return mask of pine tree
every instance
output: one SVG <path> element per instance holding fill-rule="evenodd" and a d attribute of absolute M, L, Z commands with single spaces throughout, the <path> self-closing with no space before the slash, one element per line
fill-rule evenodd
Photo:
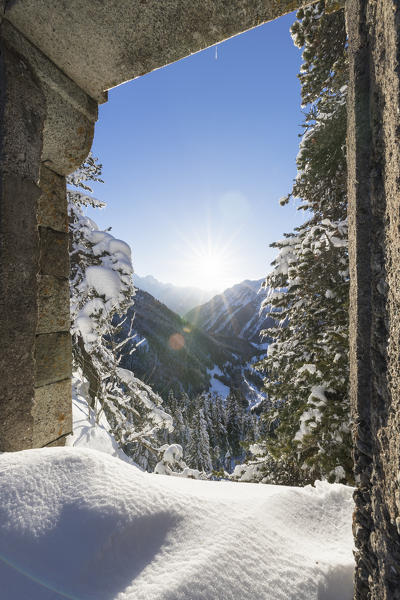
<path fill-rule="evenodd" d="M 212 465 L 210 451 L 209 437 L 207 431 L 207 423 L 204 415 L 203 408 L 199 407 L 195 410 L 190 433 L 190 437 L 187 449 L 187 461 L 190 467 L 208 473 L 212 471 Z"/>
<path fill-rule="evenodd" d="M 242 398 L 239 392 L 235 389 L 231 389 L 226 400 L 226 424 L 227 440 L 230 450 L 231 458 L 240 461 L 243 456 L 243 449 L 240 442 L 243 440 L 244 422 L 244 411 Z"/>
<path fill-rule="evenodd" d="M 226 453 L 227 445 L 226 415 L 223 400 L 221 396 L 217 394 L 214 394 L 211 399 L 210 405 L 211 409 L 211 414 L 213 429 L 213 434 L 211 440 L 211 453 L 213 468 L 218 471 L 224 468 L 224 458 Z"/>
<path fill-rule="evenodd" d="M 303 48 L 303 63 L 300 75 L 303 102 L 306 108 L 303 135 L 297 160 L 298 174 L 290 194 L 280 202 L 285 204 L 292 197 L 301 199 L 301 209 L 306 211 L 308 220 L 282 240 L 271 245 L 280 250 L 265 284 L 274 290 L 266 301 L 277 314 L 276 326 L 263 333 L 273 338 L 267 357 L 259 366 L 266 375 L 265 388 L 268 394 L 268 408 L 261 418 L 268 423 L 269 436 L 257 448 L 262 448 L 266 475 L 275 459 L 277 481 L 287 483 L 287 474 L 291 473 L 293 483 L 305 483 L 324 476 L 332 481 L 352 481 L 352 471 L 348 387 L 348 291 L 349 285 L 346 208 L 346 158 L 345 154 L 347 73 L 346 36 L 343 11 L 326 15 L 323 1 L 298 12 L 291 32 L 296 45 Z"/>
<path fill-rule="evenodd" d="M 91 191 L 88 181 L 100 181 L 101 167 L 90 154 L 83 166 L 68 179 L 68 184 L 75 187 L 68 190 L 71 244 L 71 274 L 70 278 L 73 356 L 74 367 L 79 378 L 85 378 L 89 384 L 89 403 L 97 418 L 104 411 L 115 438 L 122 449 L 144 468 L 152 468 L 160 457 L 157 445 L 157 434 L 166 429 L 172 430 L 172 419 L 161 407 L 162 399 L 129 371 L 119 367 L 121 345 L 117 346 L 111 341 L 116 338 L 112 319 L 115 314 L 124 314 L 132 304 L 134 295 L 130 247 L 126 243 L 113 237 L 108 231 L 99 231 L 95 223 L 85 215 L 84 209 L 88 204 L 95 208 L 105 205 L 86 193 Z"/>

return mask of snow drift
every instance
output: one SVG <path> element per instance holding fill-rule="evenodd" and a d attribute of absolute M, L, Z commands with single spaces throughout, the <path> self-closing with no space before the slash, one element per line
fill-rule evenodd
<path fill-rule="evenodd" d="M 1 454 L 0 459 L 0 575 L 2 600 L 57 600 L 63 598 L 74 600 L 289 600 L 351 600 L 353 566 L 351 524 L 352 488 L 324 483 L 301 489 L 252 484 L 196 481 L 149 474 L 104 453 L 82 448 L 53 448 Z"/>

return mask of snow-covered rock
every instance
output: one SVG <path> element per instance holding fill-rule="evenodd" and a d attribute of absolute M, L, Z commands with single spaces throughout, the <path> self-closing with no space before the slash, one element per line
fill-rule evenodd
<path fill-rule="evenodd" d="M 352 489 L 341 485 L 322 483 L 301 489 L 265 485 L 198 481 L 145 473 L 135 467 L 105 453 L 83 448 L 47 448 L 0 455 L 0 575 L 2 600 L 194 600 L 351 600 L 353 567 L 351 523 L 352 505 Z"/>

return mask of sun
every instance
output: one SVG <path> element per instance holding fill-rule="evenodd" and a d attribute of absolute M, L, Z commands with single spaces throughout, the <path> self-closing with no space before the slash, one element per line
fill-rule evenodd
<path fill-rule="evenodd" d="M 190 275 L 190 280 L 194 282 L 196 286 L 206 290 L 221 290 L 226 288 L 231 282 L 235 263 L 231 240 L 225 240 L 224 244 L 221 240 L 212 240 L 210 235 L 205 239 L 198 239 L 190 244 L 189 249 L 185 257 L 186 268 Z"/>
<path fill-rule="evenodd" d="M 193 258 L 193 266 L 194 274 L 201 287 L 208 289 L 218 288 L 226 276 L 227 262 L 223 252 L 215 249 L 208 249 L 205 251 L 200 249 Z"/>
<path fill-rule="evenodd" d="M 221 235 L 213 236 L 210 230 L 206 228 L 204 232 L 193 231 L 191 237 L 186 233 L 178 232 L 176 237 L 179 250 L 179 258 L 175 263 L 174 268 L 181 286 L 194 287 L 218 293 L 236 283 L 237 251 L 234 242 L 234 233 L 226 237 Z"/>

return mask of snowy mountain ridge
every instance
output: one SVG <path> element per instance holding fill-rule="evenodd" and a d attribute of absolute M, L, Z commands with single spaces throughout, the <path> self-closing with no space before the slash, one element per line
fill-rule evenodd
<path fill-rule="evenodd" d="M 215 291 L 209 291 L 194 287 L 186 286 L 179 286 L 169 283 L 164 283 L 159 281 L 151 275 L 141 277 L 135 273 L 133 277 L 134 286 L 150 294 L 169 308 L 176 313 L 182 316 L 196 306 L 206 302 L 215 295 Z"/>
<path fill-rule="evenodd" d="M 261 344 L 260 332 L 273 324 L 273 320 L 265 309 L 261 311 L 261 305 L 270 291 L 261 287 L 264 279 L 258 280 L 246 280 L 229 288 L 222 293 L 215 296 L 205 303 L 193 309 L 186 314 L 187 320 L 212 335 L 226 337 L 234 337 L 247 340 L 256 344 Z"/>
<path fill-rule="evenodd" d="M 223 391 L 226 398 L 232 378 L 232 370 L 251 360 L 257 351 L 248 340 L 239 338 L 220 339 L 198 327 L 193 326 L 147 292 L 139 289 L 135 296 L 135 302 L 128 312 L 128 319 L 123 322 L 117 340 L 117 344 L 129 336 L 130 325 L 133 316 L 133 329 L 137 336 L 129 343 L 124 346 L 121 366 L 130 370 L 162 396 L 166 397 L 171 389 L 177 394 L 184 392 L 194 395 L 209 390 L 211 385 L 211 391 Z M 142 343 L 132 352 L 138 342 Z M 226 365 L 230 366 L 228 374 Z"/>

